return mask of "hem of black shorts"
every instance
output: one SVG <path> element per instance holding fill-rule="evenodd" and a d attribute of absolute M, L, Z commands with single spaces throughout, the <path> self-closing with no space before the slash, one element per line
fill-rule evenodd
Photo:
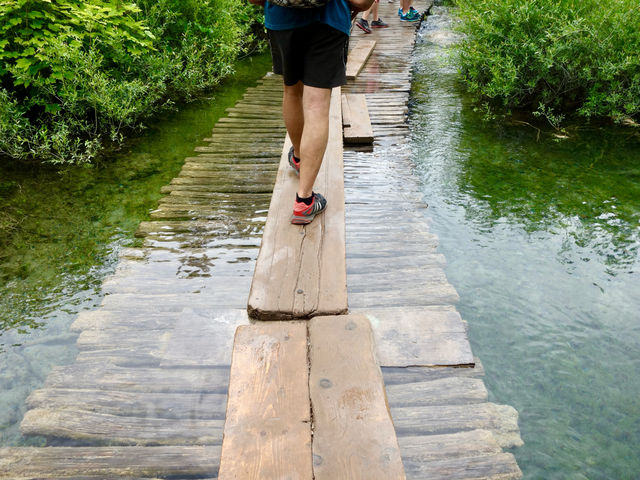
<path fill-rule="evenodd" d="M 338 82 L 334 82 L 329 86 L 314 84 L 312 83 L 314 82 L 309 82 L 305 83 L 304 80 L 299 80 L 304 84 L 302 85 L 318 88 L 332 89 L 336 87 L 342 86 L 347 84 L 347 81 Z M 284 81 L 284 77 L 283 80 L 284 85 L 291 87 L 297 84 L 297 82 L 293 84 L 288 84 Z M 280 74 L 273 72 L 277 75 L 282 76 L 284 75 Z"/>

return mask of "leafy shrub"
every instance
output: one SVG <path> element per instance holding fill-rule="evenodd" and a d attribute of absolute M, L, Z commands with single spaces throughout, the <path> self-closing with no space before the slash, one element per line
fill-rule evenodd
<path fill-rule="evenodd" d="M 606 2 L 591 0 L 458 0 L 461 29 L 466 36 L 459 49 L 461 71 L 470 91 L 493 106 L 498 105 L 509 108 L 526 108 L 546 117 L 556 126 L 564 114 L 576 112 L 584 117 L 607 116 L 619 119 L 640 116 L 640 8 L 635 0 L 610 0 Z"/>
<path fill-rule="evenodd" d="M 187 99 L 213 86 L 232 72 L 233 62 L 254 40 L 250 30 L 258 15 L 257 10 L 245 2 L 234 0 L 170 0 L 129 2 L 105 0 L 0 0 L 0 153 L 21 160 L 37 160 L 52 163 L 82 163 L 91 161 L 106 143 L 121 142 L 125 133 L 140 126 L 143 120 L 172 102 Z"/>
<path fill-rule="evenodd" d="M 234 60 L 256 39 L 248 31 L 260 12 L 245 1 L 229 0 L 139 0 L 138 3 L 142 9 L 141 15 L 159 40 L 156 44 L 166 68 L 168 87 L 173 97 L 186 98 L 215 85 L 223 78 L 231 73 Z"/>

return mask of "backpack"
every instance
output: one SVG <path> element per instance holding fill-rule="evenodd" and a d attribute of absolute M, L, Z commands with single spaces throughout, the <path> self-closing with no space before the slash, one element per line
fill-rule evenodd
<path fill-rule="evenodd" d="M 271 4 L 284 7 L 297 8 L 315 8 L 324 6 L 329 0 L 268 0 Z"/>

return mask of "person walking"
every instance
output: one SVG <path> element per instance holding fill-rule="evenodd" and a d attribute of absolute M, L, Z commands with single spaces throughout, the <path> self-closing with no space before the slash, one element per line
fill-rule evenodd
<path fill-rule="evenodd" d="M 374 0 L 328 0 L 325 5 L 309 8 L 298 8 L 294 6 L 282 6 L 288 0 L 248 0 L 252 3 L 264 5 L 265 20 L 272 56 L 274 73 L 282 75 L 284 84 L 283 105 L 283 117 L 292 145 L 288 155 L 289 163 L 299 176 L 298 186 L 290 223 L 301 225 L 309 224 L 317 215 L 325 210 L 328 201 L 320 194 L 312 190 L 324 156 L 328 141 L 331 89 L 346 83 L 346 61 L 352 13 L 368 9 Z M 317 0 L 294 0 L 289 3 L 300 3 L 307 7 Z"/>
<path fill-rule="evenodd" d="M 362 13 L 362 17 L 356 21 L 356 25 L 363 31 L 368 34 L 372 32 L 371 28 L 385 28 L 389 25 L 380 19 L 378 14 L 379 0 L 374 0 L 374 2 L 369 9 Z M 371 23 L 367 22 L 370 14 L 373 18 Z"/>

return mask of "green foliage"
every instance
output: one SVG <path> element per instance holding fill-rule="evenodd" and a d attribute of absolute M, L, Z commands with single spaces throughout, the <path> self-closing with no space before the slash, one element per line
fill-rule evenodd
<path fill-rule="evenodd" d="M 51 163 L 83 163 L 91 161 L 105 144 L 120 143 L 126 132 L 139 127 L 144 119 L 173 102 L 189 98 L 215 85 L 232 71 L 234 60 L 256 41 L 250 31 L 260 12 L 247 3 L 234 0 L 177 1 L 171 0 L 128 2 L 109 0 L 0 0 L 0 153 L 21 160 L 34 159 Z"/>
<path fill-rule="evenodd" d="M 139 0 L 138 3 L 142 9 L 142 15 L 158 39 L 157 45 L 161 53 L 161 61 L 165 65 L 168 87 L 173 95 L 184 99 L 215 85 L 223 78 L 231 73 L 233 62 L 245 49 L 253 44 L 255 38 L 248 30 L 261 13 L 245 1 L 229 0 Z"/>
<path fill-rule="evenodd" d="M 577 113 L 585 117 L 606 116 L 618 119 L 640 116 L 640 9 L 636 0 L 611 0 L 605 3 L 593 0 L 458 0 L 461 29 L 466 36 L 459 50 L 461 70 L 470 91 L 483 101 L 509 108 L 528 108 L 557 126 L 565 113 Z"/>

